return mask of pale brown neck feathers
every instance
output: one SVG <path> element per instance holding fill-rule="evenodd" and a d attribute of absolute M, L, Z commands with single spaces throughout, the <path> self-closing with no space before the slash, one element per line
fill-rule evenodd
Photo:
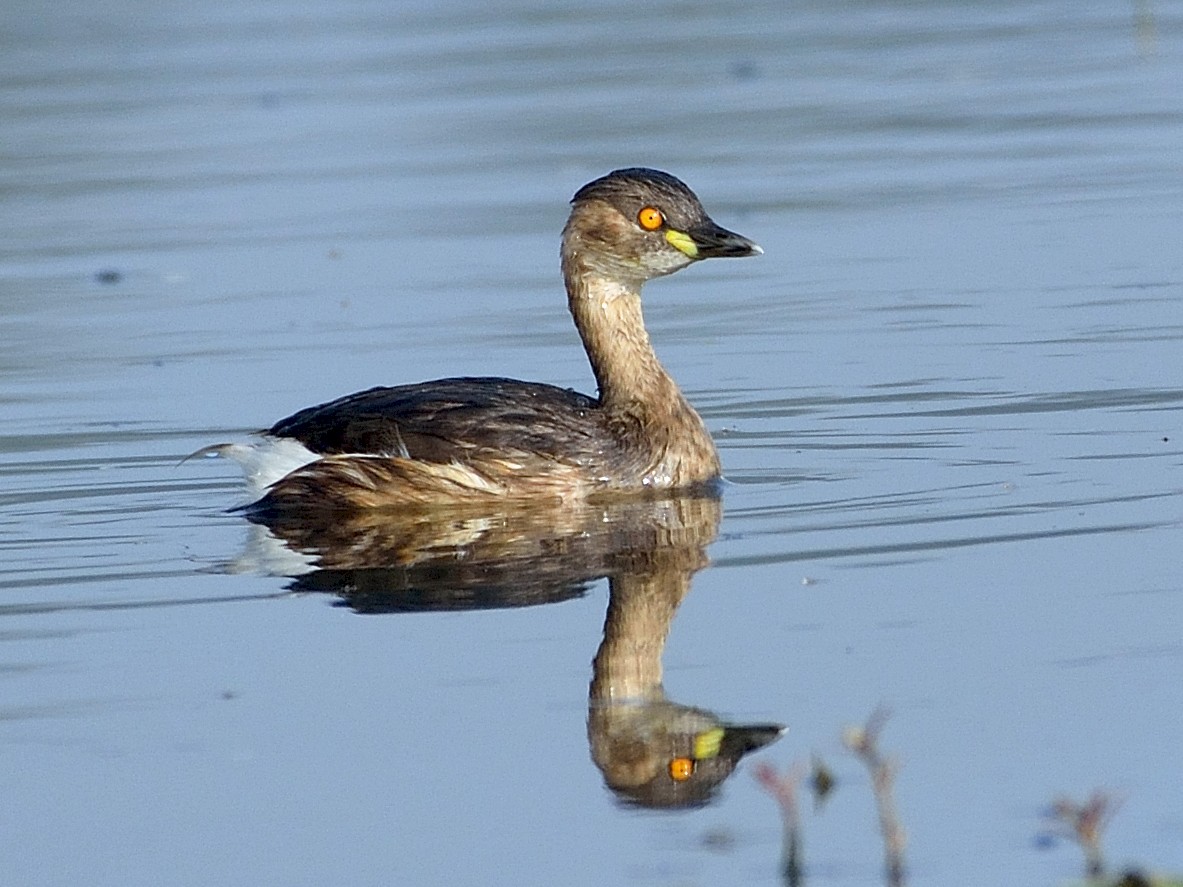
<path fill-rule="evenodd" d="M 582 267 L 577 259 L 563 262 L 570 309 L 596 378 L 602 403 L 607 407 L 641 403 L 661 403 L 671 405 L 683 400 L 676 384 L 658 360 L 644 325 L 639 284 L 626 284 Z"/>

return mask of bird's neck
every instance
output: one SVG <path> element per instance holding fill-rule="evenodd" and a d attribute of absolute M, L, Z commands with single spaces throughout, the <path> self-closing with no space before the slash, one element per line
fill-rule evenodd
<path fill-rule="evenodd" d="M 570 310 L 582 340 L 598 385 L 601 403 L 607 408 L 650 403 L 670 404 L 684 402 L 678 387 L 658 360 L 646 331 L 642 312 L 640 283 L 625 283 L 591 269 L 575 258 L 564 257 L 564 274 Z"/>
<path fill-rule="evenodd" d="M 581 336 L 599 388 L 599 398 L 610 427 L 638 458 L 636 483 L 666 490 L 711 481 L 722 471 L 714 444 L 703 422 L 656 357 L 643 323 L 639 280 L 631 282 L 601 270 L 575 252 L 564 250 L 563 267 L 571 313 Z"/>
<path fill-rule="evenodd" d="M 593 660 L 593 677 L 588 697 L 592 703 L 611 704 L 660 700 L 664 698 L 662 655 L 673 616 L 690 585 L 693 568 L 688 570 L 668 569 L 652 574 L 642 573 L 613 578 L 602 642 Z"/>

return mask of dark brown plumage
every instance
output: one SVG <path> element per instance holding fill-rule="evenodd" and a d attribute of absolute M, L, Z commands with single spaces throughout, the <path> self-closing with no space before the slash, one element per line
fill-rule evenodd
<path fill-rule="evenodd" d="M 210 449 L 246 463 L 259 483 L 270 481 L 258 448 L 296 441 L 309 451 L 303 464 L 268 485 L 252 510 L 316 507 L 359 508 L 536 499 L 580 499 L 695 487 L 715 481 L 721 472 L 718 458 L 706 427 L 656 357 L 644 327 L 640 297 L 642 283 L 708 257 L 758 255 L 758 245 L 713 223 L 692 191 L 675 177 L 650 169 L 624 169 L 591 182 L 576 193 L 562 240 L 562 267 L 571 311 L 599 386 L 597 399 L 555 386 L 497 378 L 455 378 L 389 388 L 375 388 L 305 409 L 275 424 L 254 448 L 228 444 Z"/>

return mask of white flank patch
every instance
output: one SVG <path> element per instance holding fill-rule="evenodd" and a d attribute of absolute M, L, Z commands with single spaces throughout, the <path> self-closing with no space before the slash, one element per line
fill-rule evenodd
<path fill-rule="evenodd" d="M 262 495 L 266 489 L 293 471 L 323 457 L 310 450 L 294 439 L 262 435 L 250 442 L 217 445 L 200 451 L 204 454 L 214 453 L 237 462 L 242 468 L 251 494 L 256 497 Z"/>

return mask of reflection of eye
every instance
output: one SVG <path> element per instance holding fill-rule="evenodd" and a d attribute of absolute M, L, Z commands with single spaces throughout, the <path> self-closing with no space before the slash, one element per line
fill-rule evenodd
<path fill-rule="evenodd" d="M 638 212 L 638 222 L 643 229 L 650 231 L 655 231 L 662 227 L 665 223 L 665 219 L 661 211 L 651 206 L 647 206 Z"/>
<path fill-rule="evenodd" d="M 695 769 L 695 761 L 690 758 L 681 757 L 672 759 L 669 764 L 669 774 L 672 779 L 677 782 L 687 781 L 693 774 Z"/>

